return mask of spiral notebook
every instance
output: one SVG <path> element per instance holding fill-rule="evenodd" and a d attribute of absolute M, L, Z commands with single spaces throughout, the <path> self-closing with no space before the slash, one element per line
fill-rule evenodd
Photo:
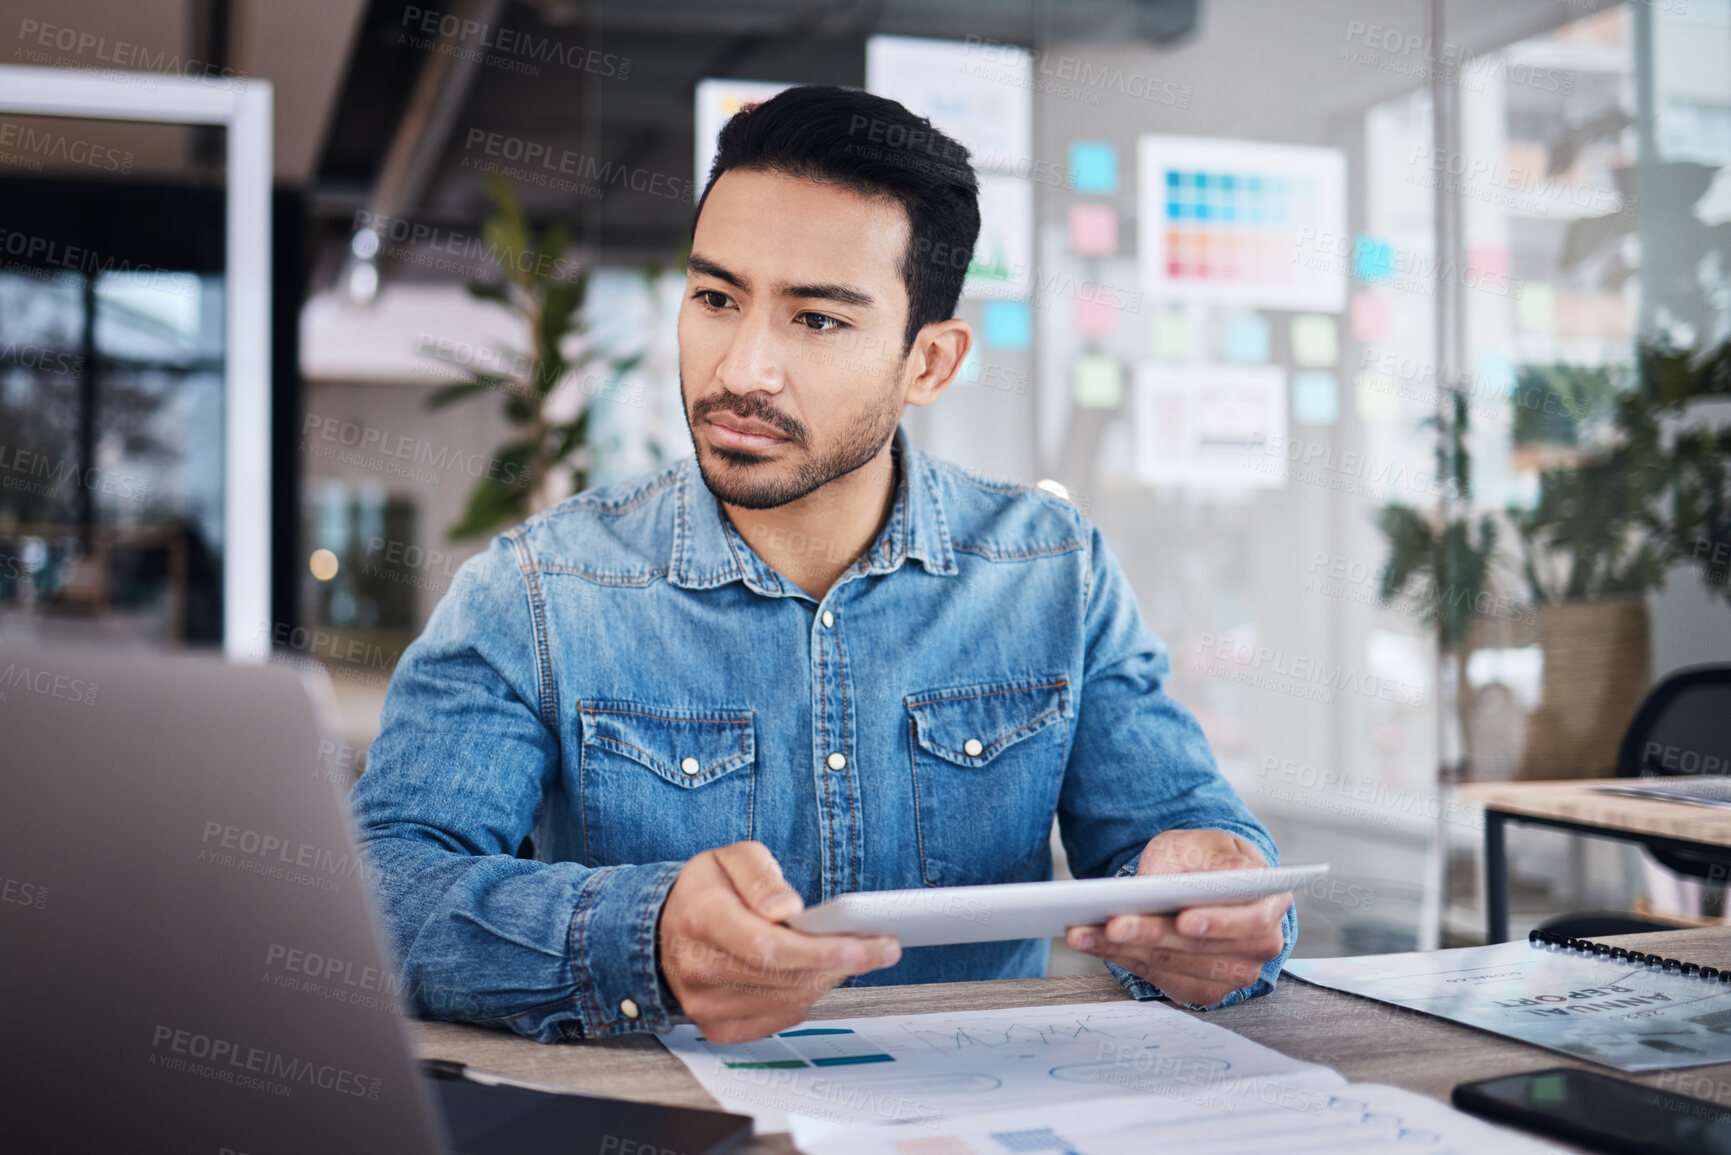
<path fill-rule="evenodd" d="M 1605 944 L 1545 936 L 1482 947 L 1342 958 L 1289 960 L 1284 971 L 1300 980 L 1452 1020 L 1537 1046 L 1632 1073 L 1731 1062 L 1731 972 Z"/>

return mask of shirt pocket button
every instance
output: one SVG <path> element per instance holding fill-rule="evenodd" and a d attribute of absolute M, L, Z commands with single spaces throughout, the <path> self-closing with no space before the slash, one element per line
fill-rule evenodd
<path fill-rule="evenodd" d="M 753 722 L 749 708 L 664 706 L 621 700 L 583 700 L 578 707 L 580 735 L 573 793 L 581 806 L 579 837 L 584 862 L 592 866 L 686 860 L 698 853 L 752 837 L 752 811 L 756 770 Z"/>
<path fill-rule="evenodd" d="M 911 790 L 922 881 L 931 886 L 970 885 L 1023 880 L 1045 860 L 1051 821 L 1064 771 L 1065 721 L 1070 715 L 1068 682 L 1059 675 L 931 691 L 905 698 L 910 720 Z"/>

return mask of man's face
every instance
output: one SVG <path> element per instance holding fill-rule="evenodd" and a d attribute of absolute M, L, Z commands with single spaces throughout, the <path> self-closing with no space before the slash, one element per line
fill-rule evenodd
<path fill-rule="evenodd" d="M 697 226 L 678 326 L 681 391 L 702 477 L 720 500 L 742 508 L 763 509 L 788 504 L 871 461 L 893 434 L 904 408 L 911 373 L 903 353 L 908 300 L 900 269 L 911 231 L 904 212 L 894 200 L 869 198 L 833 185 L 768 172 L 729 170 L 711 188 Z"/>

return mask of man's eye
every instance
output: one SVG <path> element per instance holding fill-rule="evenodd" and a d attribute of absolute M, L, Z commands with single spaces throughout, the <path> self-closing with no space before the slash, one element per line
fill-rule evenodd
<path fill-rule="evenodd" d="M 699 300 L 704 306 L 713 309 L 725 308 L 729 298 L 726 294 L 716 290 L 706 290 L 700 289 L 693 294 L 693 299 Z"/>
<path fill-rule="evenodd" d="M 811 312 L 805 312 L 798 315 L 798 319 L 810 330 L 824 332 L 843 327 L 843 323 L 833 317 L 824 314 Z"/>

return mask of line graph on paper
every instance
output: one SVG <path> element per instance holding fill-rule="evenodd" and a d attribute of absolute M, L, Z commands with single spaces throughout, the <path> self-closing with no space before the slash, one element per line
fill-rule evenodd
<path fill-rule="evenodd" d="M 1032 1013 L 1003 1024 L 981 1022 L 979 1016 L 956 1016 L 954 1021 L 918 1022 L 909 1020 L 902 1023 L 904 1032 L 942 1054 L 949 1055 L 977 1048 L 1023 1050 L 1031 1058 L 1040 1051 L 1057 1046 L 1071 1047 L 1093 1041 L 1129 1045 L 1139 1042 L 1152 1042 L 1159 1033 L 1171 1038 L 1170 1024 L 1164 1032 L 1144 1018 L 1107 1017 L 1094 1015 L 1038 1017 L 1038 1008 L 1029 1008 Z M 935 1016 L 919 1016 L 928 1020 Z"/>

